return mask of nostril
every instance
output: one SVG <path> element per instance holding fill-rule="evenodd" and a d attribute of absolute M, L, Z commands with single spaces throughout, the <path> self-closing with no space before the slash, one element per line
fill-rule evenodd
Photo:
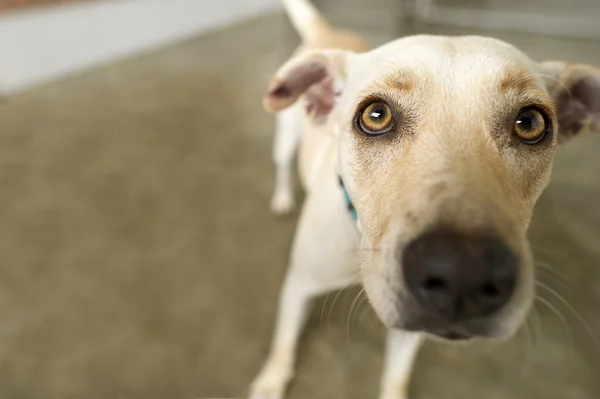
<path fill-rule="evenodd" d="M 425 280 L 422 284 L 422 288 L 426 289 L 428 291 L 441 291 L 446 289 L 447 287 L 447 283 L 443 279 L 435 277 L 430 277 Z"/>
<path fill-rule="evenodd" d="M 497 286 L 491 283 L 488 283 L 483 286 L 481 291 L 483 295 L 491 299 L 495 299 L 501 296 L 501 293 Z"/>
<path fill-rule="evenodd" d="M 455 321 L 487 317 L 500 310 L 511 298 L 516 286 L 518 259 L 502 240 L 486 234 L 465 234 L 448 231 L 431 231 L 420 236 L 402 248 L 401 254 L 405 280 L 407 287 L 424 313 L 429 312 L 446 320 L 451 319 Z"/>

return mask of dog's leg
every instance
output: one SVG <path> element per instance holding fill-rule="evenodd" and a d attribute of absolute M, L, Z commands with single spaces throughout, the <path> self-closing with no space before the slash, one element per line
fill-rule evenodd
<path fill-rule="evenodd" d="M 275 332 L 269 356 L 260 373 L 252 384 L 250 398 L 255 399 L 281 399 L 285 392 L 286 387 L 293 374 L 297 345 L 305 322 L 311 308 L 312 299 L 317 295 L 357 282 L 359 278 L 356 252 L 359 240 L 358 234 L 344 205 L 343 196 L 336 183 L 328 183 L 327 187 L 317 190 L 307 198 L 299 223 L 292 250 L 290 267 L 287 274 L 281 294 Z"/>
<path fill-rule="evenodd" d="M 260 373 L 253 383 L 251 389 L 251 399 L 282 399 L 287 385 L 293 374 L 297 345 L 300 336 L 304 325 L 311 308 L 312 299 L 325 288 L 315 286 L 310 282 L 301 277 L 297 272 L 290 270 L 287 276 L 281 294 L 275 332 L 269 356 Z"/>
<path fill-rule="evenodd" d="M 269 356 L 260 373 L 251 386 L 251 399 L 279 399 L 283 398 L 288 383 L 293 376 L 297 346 L 303 327 L 311 309 L 312 301 L 317 295 L 340 288 L 355 281 L 347 277 L 319 280 L 317 276 L 308 276 L 305 270 L 292 266 L 287 275 L 281 295 L 274 337 Z M 334 265 L 336 260 L 330 259 Z"/>
<path fill-rule="evenodd" d="M 292 179 L 294 157 L 302 134 L 302 126 L 303 122 L 302 118 L 301 109 L 296 105 L 280 112 L 276 116 L 276 129 L 274 141 L 274 147 L 273 158 L 276 170 L 274 191 L 271 199 L 270 206 L 272 212 L 279 215 L 287 214 L 293 210 L 294 206 L 293 186 Z"/>
<path fill-rule="evenodd" d="M 404 332 L 399 330 L 389 329 L 388 333 L 386 349 L 386 356 L 380 396 L 380 399 L 408 399 L 408 389 L 412 370 L 417 353 L 421 343 L 422 338 L 420 334 Z"/>

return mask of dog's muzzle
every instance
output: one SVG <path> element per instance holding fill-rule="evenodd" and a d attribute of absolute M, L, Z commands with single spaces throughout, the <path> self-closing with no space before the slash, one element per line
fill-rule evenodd
<path fill-rule="evenodd" d="M 403 249 L 401 257 L 406 285 L 416 305 L 407 329 L 426 332 L 442 338 L 456 340 L 488 335 L 486 330 L 494 315 L 504 307 L 512 296 L 517 282 L 518 266 L 517 256 L 497 237 L 486 235 L 468 235 L 450 231 L 432 231 L 417 237 Z"/>

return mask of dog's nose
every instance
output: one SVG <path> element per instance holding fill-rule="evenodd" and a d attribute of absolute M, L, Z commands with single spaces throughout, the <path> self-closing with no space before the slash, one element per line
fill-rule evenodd
<path fill-rule="evenodd" d="M 407 245 L 403 253 L 403 264 L 406 284 L 419 304 L 428 314 L 449 322 L 462 321 L 490 316 L 506 304 L 514 291 L 517 272 L 517 258 L 505 244 L 498 239 L 487 236 L 474 236 L 445 231 L 425 233 Z"/>

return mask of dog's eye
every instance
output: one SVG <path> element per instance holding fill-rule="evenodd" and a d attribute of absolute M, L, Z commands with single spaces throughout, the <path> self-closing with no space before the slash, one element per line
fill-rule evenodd
<path fill-rule="evenodd" d="M 381 101 L 375 101 L 368 105 L 362 112 L 359 117 L 359 125 L 362 131 L 371 135 L 379 135 L 390 131 L 394 126 L 392 113 L 387 104 Z"/>
<path fill-rule="evenodd" d="M 514 128 L 514 132 L 523 143 L 528 144 L 535 144 L 541 141 L 545 137 L 547 130 L 546 120 L 539 110 L 529 108 L 522 111 L 517 118 Z"/>

